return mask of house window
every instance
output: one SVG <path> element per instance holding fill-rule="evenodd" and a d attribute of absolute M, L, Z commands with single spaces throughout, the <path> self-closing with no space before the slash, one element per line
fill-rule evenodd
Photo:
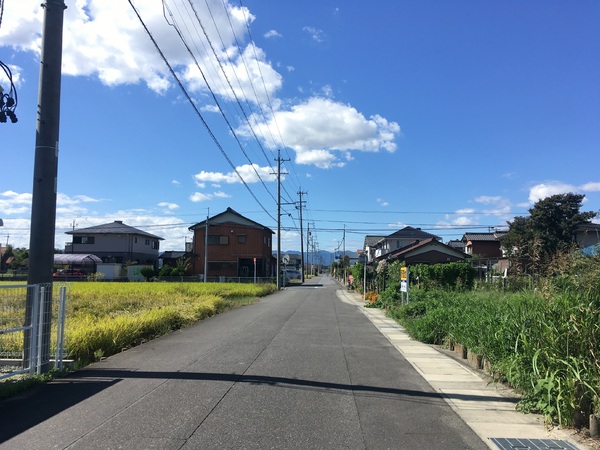
<path fill-rule="evenodd" d="M 245 244 L 246 242 L 246 235 L 238 235 L 238 243 L 241 244 Z"/>
<path fill-rule="evenodd" d="M 74 236 L 73 239 L 73 243 L 76 244 L 94 244 L 95 240 L 95 236 Z"/>
<path fill-rule="evenodd" d="M 146 245 L 150 245 L 150 240 L 149 239 L 145 239 L 144 245 L 145 244 Z"/>
<path fill-rule="evenodd" d="M 153 241 L 152 244 L 152 249 L 159 249 L 159 241 Z"/>
<path fill-rule="evenodd" d="M 225 235 L 226 236 L 213 235 L 209 235 L 208 238 L 208 244 L 211 245 L 227 245 L 228 243 L 228 239 L 229 237 Z"/>
<path fill-rule="evenodd" d="M 136 237 L 134 237 L 134 243 L 137 243 L 138 242 L 138 238 Z"/>

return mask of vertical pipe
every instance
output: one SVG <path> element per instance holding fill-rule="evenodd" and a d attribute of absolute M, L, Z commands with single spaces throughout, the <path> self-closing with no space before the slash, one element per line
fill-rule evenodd
<path fill-rule="evenodd" d="M 42 372 L 43 352 L 43 341 L 45 341 L 44 331 L 45 327 L 45 322 L 44 318 L 45 312 L 45 306 L 46 287 L 42 286 L 40 289 L 39 294 L 40 294 L 39 299 L 38 329 L 36 354 L 37 352 L 36 361 L 36 373 L 39 374 Z"/>

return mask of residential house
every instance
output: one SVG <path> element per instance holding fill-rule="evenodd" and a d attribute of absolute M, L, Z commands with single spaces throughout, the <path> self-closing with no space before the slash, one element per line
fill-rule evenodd
<path fill-rule="evenodd" d="M 193 231 L 192 264 L 194 274 L 206 274 L 207 278 L 226 277 L 254 277 L 256 268 L 256 277 L 270 277 L 275 276 L 276 268 L 276 259 L 272 254 L 272 237 L 274 233 L 271 229 L 247 218 L 228 207 L 227 210 L 194 225 L 188 228 Z M 208 230 L 208 248 L 205 247 L 205 241 L 207 228 Z M 205 255 L 208 261 L 208 269 L 205 273 Z"/>
<path fill-rule="evenodd" d="M 186 259 L 190 257 L 190 253 L 183 251 L 165 251 L 159 255 L 158 261 L 160 267 L 165 266 L 173 267 L 174 268 L 178 266 L 181 262 L 185 263 Z"/>
<path fill-rule="evenodd" d="M 370 263 L 375 259 L 375 253 L 378 243 L 387 236 L 379 235 L 366 235 L 364 239 L 363 251 L 367 256 L 367 262 Z"/>
<path fill-rule="evenodd" d="M 500 243 L 501 238 L 506 235 L 506 231 L 494 231 L 496 232 L 472 233 L 465 233 L 461 240 L 464 244 L 464 250 L 467 255 L 482 259 L 486 259 L 503 258 L 503 252 Z"/>
<path fill-rule="evenodd" d="M 455 240 L 451 240 L 447 242 L 447 246 L 448 245 L 453 248 L 462 252 L 465 253 L 465 244 L 462 240 L 456 239 Z"/>
<path fill-rule="evenodd" d="M 416 240 L 401 248 L 390 252 L 376 259 L 379 260 L 385 260 L 389 262 L 400 261 L 404 261 L 406 265 L 447 263 L 452 262 L 463 261 L 469 257 L 465 253 L 439 241 L 435 236 L 424 240 Z"/>
<path fill-rule="evenodd" d="M 583 249 L 596 246 L 600 244 L 600 224 L 589 222 L 588 223 L 580 224 L 576 229 L 574 238 L 579 248 Z"/>
<path fill-rule="evenodd" d="M 162 238 L 125 224 L 118 220 L 111 223 L 68 231 L 66 234 L 72 235 L 72 242 L 65 244 L 65 254 L 90 254 L 99 257 L 103 263 L 150 265 L 155 266 L 157 262 L 159 251 L 159 243 Z"/>
<path fill-rule="evenodd" d="M 374 246 L 375 252 L 374 256 L 378 259 L 393 251 L 400 249 L 417 240 L 422 241 L 428 239 L 432 239 L 440 241 L 440 237 L 424 231 L 419 228 L 415 228 L 408 226 L 379 240 Z"/>

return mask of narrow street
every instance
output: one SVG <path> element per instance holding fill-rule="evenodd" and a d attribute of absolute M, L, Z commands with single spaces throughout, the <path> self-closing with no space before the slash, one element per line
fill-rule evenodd
<path fill-rule="evenodd" d="M 102 361 L 61 380 L 39 387 L 25 396 L 0 403 L 0 448 L 73 449 L 180 449 L 255 448 L 294 449 L 298 448 L 403 449 L 427 448 L 476 449 L 488 448 L 381 334 L 356 306 L 341 301 L 336 293 L 340 286 L 328 276 L 311 280 L 312 285 L 289 287 L 252 305 L 230 311 Z"/>

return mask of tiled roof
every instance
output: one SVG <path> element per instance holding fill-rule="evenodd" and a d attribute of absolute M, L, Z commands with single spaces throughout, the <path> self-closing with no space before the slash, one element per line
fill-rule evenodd
<path fill-rule="evenodd" d="M 386 236 L 372 235 L 366 235 L 364 241 L 364 248 L 373 246 L 382 239 L 386 238 L 384 237 Z"/>
<path fill-rule="evenodd" d="M 421 247 L 429 246 L 429 245 L 437 247 L 445 247 L 449 251 L 456 254 L 457 257 L 464 258 L 468 258 L 468 255 L 466 255 L 461 251 L 441 242 L 434 238 L 431 238 L 420 241 L 416 240 L 409 244 L 397 250 L 388 253 L 376 259 L 384 259 L 389 259 L 394 260 L 398 258 L 408 254 L 413 251 Z"/>
<path fill-rule="evenodd" d="M 208 218 L 209 225 L 212 224 L 220 224 L 225 223 L 229 221 L 248 227 L 263 229 L 269 231 L 273 234 L 276 234 L 267 227 L 244 216 L 232 209 L 229 206 L 226 210 L 212 217 Z M 198 228 L 206 227 L 206 220 L 203 221 L 189 227 L 188 229 L 192 231 Z"/>
<path fill-rule="evenodd" d="M 463 242 L 472 241 L 497 241 L 507 233 L 503 231 L 501 232 L 479 233 L 464 233 L 462 240 Z"/>
<path fill-rule="evenodd" d="M 391 234 L 386 238 L 400 238 L 405 239 L 409 238 L 422 240 L 425 239 L 434 238 L 438 240 L 441 239 L 437 236 L 419 229 L 414 228 L 407 225 L 406 227 Z"/>
<path fill-rule="evenodd" d="M 160 237 L 130 226 L 125 224 L 121 221 L 113 221 L 115 222 L 90 227 L 78 229 L 66 232 L 66 234 L 74 235 L 85 234 L 120 234 L 139 235 L 149 237 L 156 239 L 162 240 L 164 239 Z"/>

